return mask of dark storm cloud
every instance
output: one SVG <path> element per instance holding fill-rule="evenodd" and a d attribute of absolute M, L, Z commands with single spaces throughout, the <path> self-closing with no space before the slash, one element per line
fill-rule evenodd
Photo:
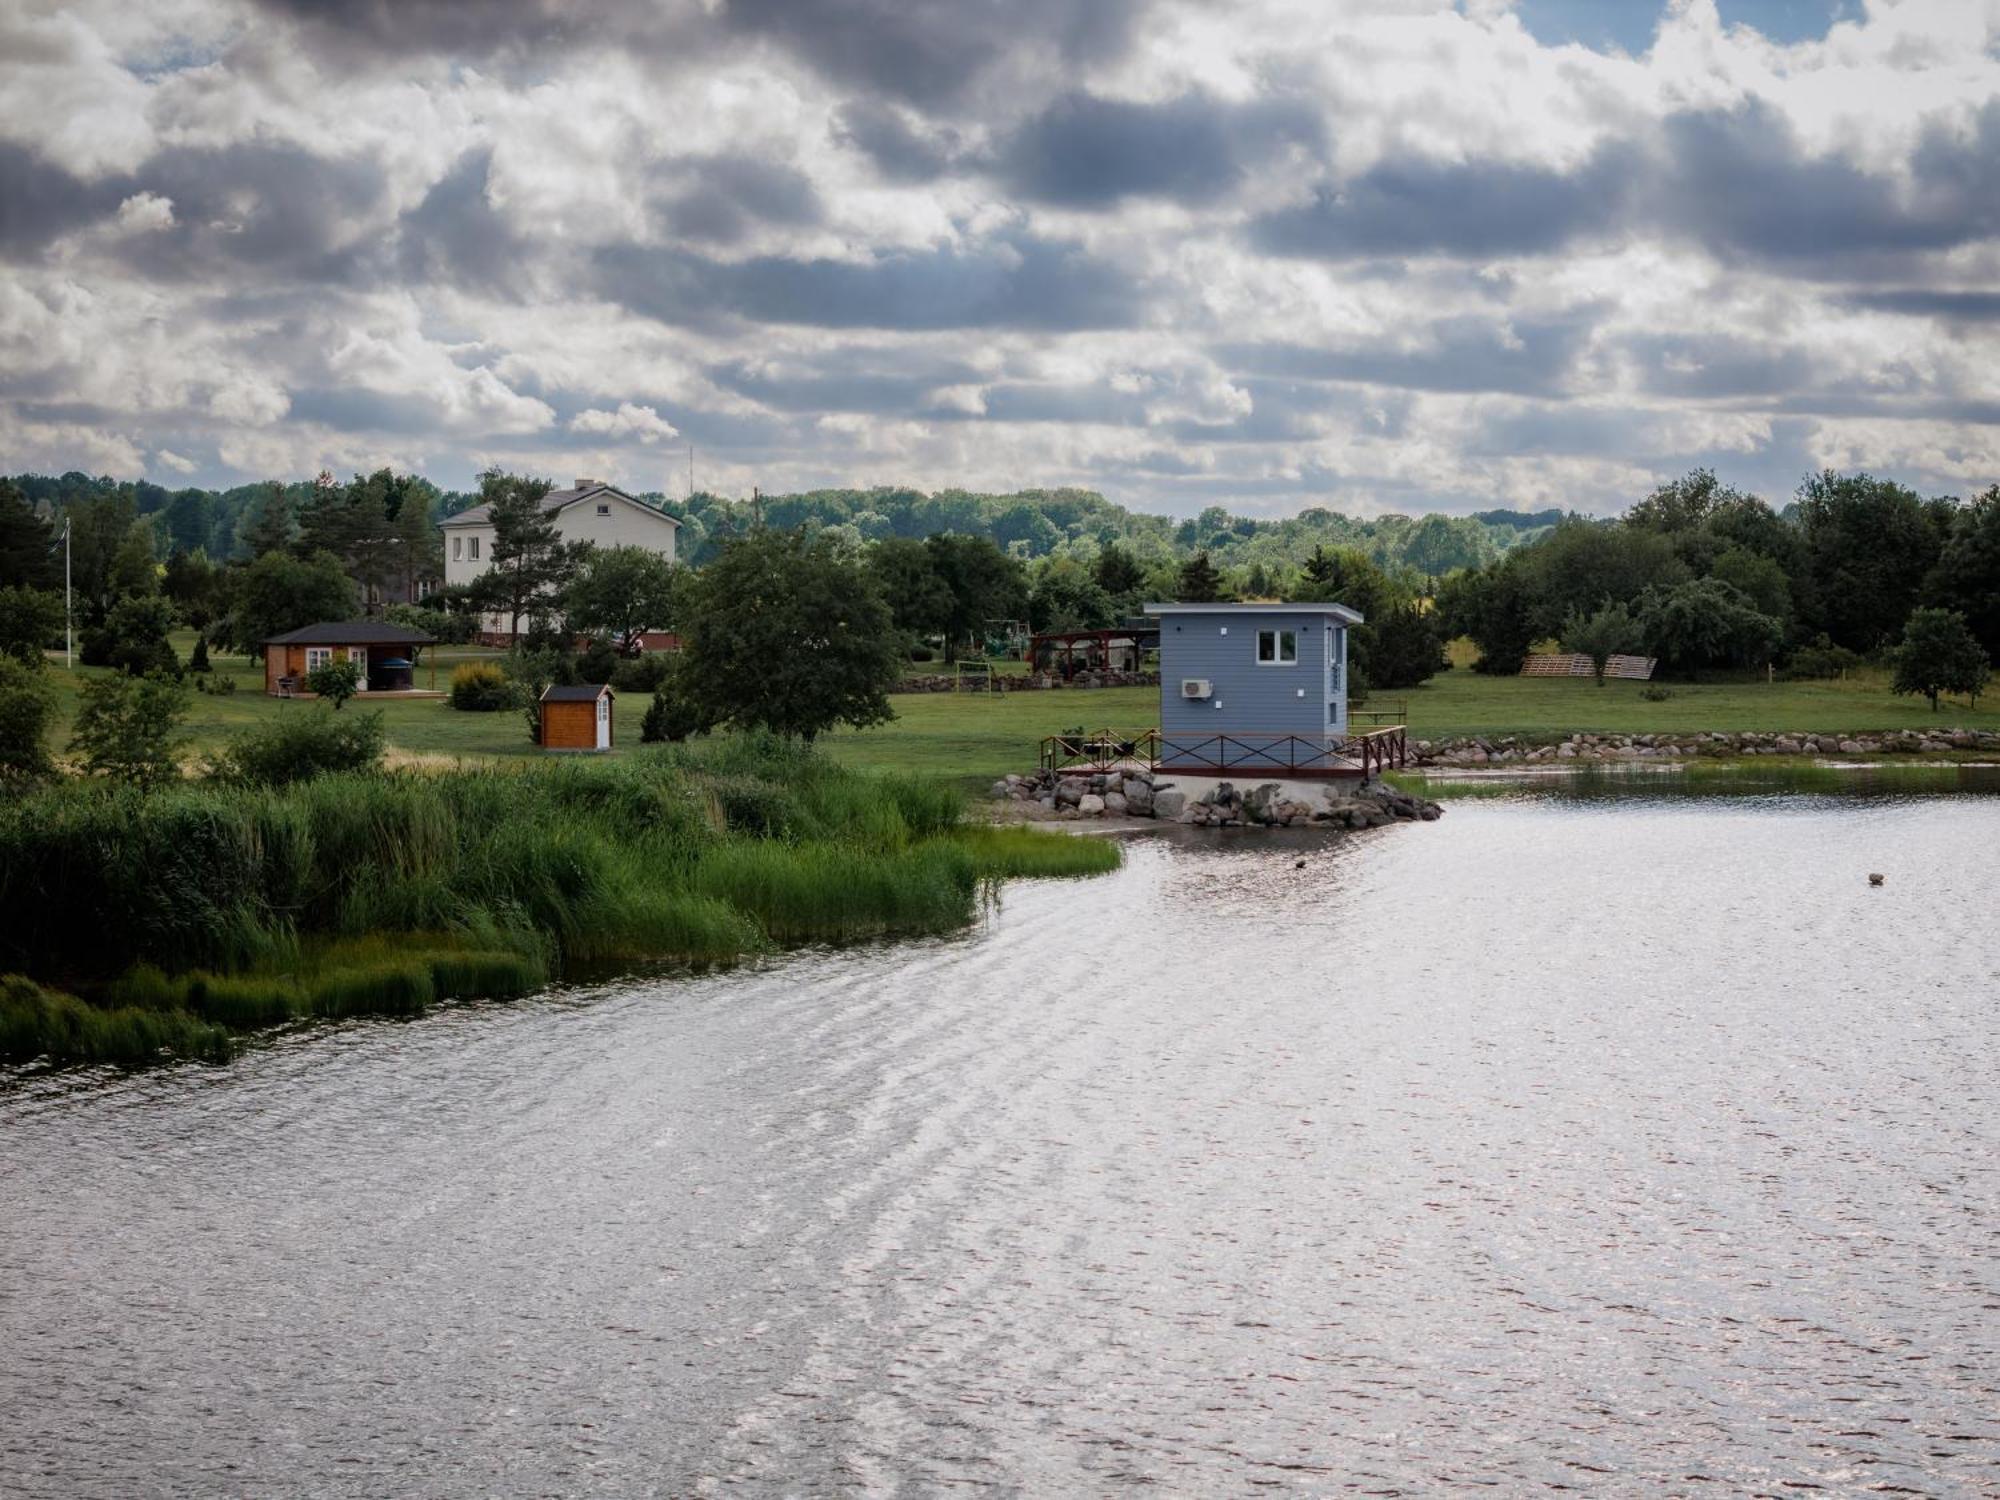
<path fill-rule="evenodd" d="M 901 109 L 875 100 L 857 100 L 844 105 L 837 115 L 835 138 L 867 155 L 884 178 L 900 183 L 922 183 L 934 180 L 950 170 L 959 151 L 958 134 L 948 128 L 934 129 L 918 125 Z"/>
<path fill-rule="evenodd" d="M 738 242 L 759 222 L 793 227 L 821 223 L 825 210 L 809 178 L 792 166 L 744 155 L 721 155 L 672 163 L 667 170 L 692 180 L 664 197 L 662 205 L 668 229 L 677 237 L 722 244 Z"/>
<path fill-rule="evenodd" d="M 1560 318 L 1519 320 L 1503 324 L 1484 317 L 1462 316 L 1441 320 L 1422 329 L 1424 343 L 1413 349 L 1386 343 L 1347 348 L 1322 348 L 1286 343 L 1219 345 L 1216 356 L 1232 368 L 1309 380 L 1357 382 L 1412 389 L 1463 392 L 1500 390 L 1551 394 L 1559 391 L 1594 326 L 1595 313 L 1581 311 Z"/>
<path fill-rule="evenodd" d="M 150 191 L 172 200 L 175 224 L 126 238 L 116 252 L 134 270 L 166 280 L 206 276 L 229 267 L 298 280 L 325 282 L 358 281 L 369 268 L 370 247 L 360 243 L 359 223 L 383 195 L 381 168 L 365 160 L 322 157 L 295 147 L 245 143 L 218 149 L 175 148 L 157 155 L 133 176 L 131 191 Z"/>
<path fill-rule="evenodd" d="M 504 217 L 494 212 L 486 195 L 491 155 L 490 149 L 465 153 L 400 223 L 398 250 L 403 275 L 414 282 L 446 284 L 503 295 L 518 294 L 532 262 L 532 248 L 519 238 Z"/>
<path fill-rule="evenodd" d="M 1987 106 L 1970 141 L 1936 129 L 1918 146 L 1908 182 L 1862 170 L 1841 156 L 1807 156 L 1784 118 L 1755 102 L 1728 112 L 1691 112 L 1670 117 L 1662 127 L 1663 158 L 1657 183 L 1644 200 L 1648 218 L 1661 233 L 1691 237 L 1719 256 L 1775 262 L 1811 275 L 1894 264 L 1909 254 L 1947 249 L 2000 232 L 2000 105 Z"/>
<path fill-rule="evenodd" d="M 15 258 L 34 254 L 62 234 L 112 212 L 123 195 L 115 184 L 85 182 L 20 145 L 0 140 L 0 255 Z"/>
<path fill-rule="evenodd" d="M 1302 103 L 1282 101 L 1232 104 L 1194 92 L 1159 103 L 1134 103 L 1072 92 L 1024 124 L 1002 144 L 994 164 L 997 175 L 1013 191 L 1026 198 L 1073 206 L 1111 207 L 1126 197 L 1162 197 L 1190 204 L 1209 202 L 1233 189 L 1248 169 L 1289 145 L 1320 146 L 1324 130 L 1317 112 Z"/>
<path fill-rule="evenodd" d="M 1634 367 L 1639 387 L 1650 394 L 1701 399 L 1732 397 L 1779 397 L 1811 384 L 1814 365 L 1804 352 L 1777 339 L 1667 333 L 1631 336 L 1621 340 L 1621 348 Z"/>
<path fill-rule="evenodd" d="M 417 51 L 483 59 L 501 53 L 527 54 L 591 39 L 622 34 L 655 7 L 640 5 L 575 6 L 559 0 L 253 0 L 266 13 L 300 23 L 325 52 L 359 56 Z"/>
<path fill-rule="evenodd" d="M 775 370 L 733 361 L 708 368 L 707 375 L 718 384 L 780 411 L 799 412 L 835 411 L 903 415 L 919 409 L 937 388 L 975 382 L 979 377 L 974 367 L 953 362 L 923 363 L 899 370 L 870 369 L 865 363 L 869 353 L 834 348 L 805 363 L 797 361 Z"/>
<path fill-rule="evenodd" d="M 1145 305 L 1141 291 L 1128 269 L 1097 259 L 1075 245 L 1018 235 L 963 249 L 883 252 L 858 261 L 763 256 L 737 262 L 716 261 L 672 247 L 616 246 L 597 253 L 597 290 L 620 305 L 671 324 L 713 326 L 723 314 L 750 320 L 827 327 L 926 329 L 993 327 L 1059 330 L 1129 327 L 1141 320 Z"/>
<path fill-rule="evenodd" d="M 1145 0 L 1011 0 L 1006 4 L 968 4 L 950 0 L 733 0 L 719 18 L 731 30 L 760 36 L 792 53 L 824 76 L 876 96 L 889 96 L 930 108 L 950 107 L 996 64 L 1041 59 L 1069 68 L 1107 64 L 1126 50 Z"/>
<path fill-rule="evenodd" d="M 1867 310 L 1930 318 L 1951 323 L 1980 323 L 2000 321 L 2000 292 L 1940 290 L 1921 288 L 1897 288 L 1880 291 L 1854 293 L 1844 299 L 1847 305 Z"/>
<path fill-rule="evenodd" d="M 1345 185 L 1320 189 L 1311 203 L 1263 214 L 1249 225 L 1252 244 L 1268 254 L 1341 260 L 1372 256 L 1436 254 L 1477 258 L 1553 251 L 1580 237 L 1612 231 L 1620 222 L 1635 162 L 1628 147 L 1604 147 L 1574 173 L 1497 162 L 1449 163 L 1407 159 L 1385 161 Z"/>

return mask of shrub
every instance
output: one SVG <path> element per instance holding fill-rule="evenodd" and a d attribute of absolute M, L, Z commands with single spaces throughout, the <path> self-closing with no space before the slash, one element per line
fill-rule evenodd
<path fill-rule="evenodd" d="M 352 720 L 321 708 L 287 709 L 265 724 L 235 737 L 214 768 L 217 774 L 245 785 L 284 786 L 332 773 L 373 771 L 379 768 L 385 741 L 382 713 L 358 713 Z"/>
<path fill-rule="evenodd" d="M 351 661 L 328 661 L 308 673 L 305 686 L 309 692 L 326 701 L 337 711 L 360 689 L 361 679 L 359 666 Z"/>
<path fill-rule="evenodd" d="M 651 694 L 657 691 L 673 672 L 673 658 L 666 653 L 654 652 L 623 659 L 615 667 L 609 679 L 610 683 L 616 692 L 635 696 Z"/>
<path fill-rule="evenodd" d="M 210 695 L 232 695 L 238 691 L 239 683 L 234 676 L 220 676 L 212 674 L 207 677 L 197 677 L 194 684 L 196 691 Z"/>
<path fill-rule="evenodd" d="M 1862 666 L 1865 660 L 1859 653 L 1834 644 L 1826 633 L 1821 632 L 1811 644 L 1797 648 L 1792 654 L 1784 675 L 1790 680 L 1835 679 Z"/>
<path fill-rule="evenodd" d="M 207 674 L 213 671 L 209 658 L 208 643 L 205 634 L 198 634 L 188 664 L 188 671 L 198 674 Z"/>
<path fill-rule="evenodd" d="M 476 619 L 472 614 L 449 612 L 445 610 L 409 604 L 397 604 L 386 607 L 384 618 L 391 623 L 433 636 L 440 644 L 466 644 L 472 639 Z"/>
<path fill-rule="evenodd" d="M 144 788 L 153 788 L 179 779 L 177 728 L 186 712 L 188 694 L 177 682 L 157 677 L 137 678 L 113 674 L 84 681 L 70 749 L 80 757 L 85 771 Z"/>
<path fill-rule="evenodd" d="M 927 645 L 918 644 L 910 647 L 908 654 L 909 660 L 915 663 L 928 663 L 934 661 L 936 657 L 935 651 Z"/>
<path fill-rule="evenodd" d="M 174 622 L 170 603 L 156 594 L 124 598 L 113 606 L 102 625 L 83 632 L 81 657 L 85 665 L 113 667 L 135 676 L 154 675 L 178 678 L 184 669 L 167 636 Z"/>
<path fill-rule="evenodd" d="M 599 684 L 610 682 L 621 661 L 611 641 L 595 640 L 576 657 L 576 676 L 582 683 Z"/>
<path fill-rule="evenodd" d="M 65 616 L 63 597 L 59 593 L 23 587 L 0 588 L 0 654 L 14 657 L 29 665 L 41 666 L 45 649 L 62 638 Z"/>
<path fill-rule="evenodd" d="M 501 711 L 516 705 L 517 698 L 515 685 L 498 664 L 489 662 L 469 662 L 455 668 L 451 680 L 449 703 L 454 709 L 479 712 Z"/>
<path fill-rule="evenodd" d="M 52 776 L 55 770 L 46 748 L 46 734 L 56 708 L 56 694 L 39 662 L 31 668 L 9 657 L 0 656 L 0 787 L 16 787 Z"/>
<path fill-rule="evenodd" d="M 1672 698 L 1673 694 L 1671 690 L 1661 685 L 1649 683 L 1641 689 L 1639 696 L 1646 702 L 1663 702 Z"/>

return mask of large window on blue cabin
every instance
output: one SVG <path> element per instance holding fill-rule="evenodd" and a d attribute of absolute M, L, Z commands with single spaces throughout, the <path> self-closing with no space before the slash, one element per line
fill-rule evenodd
<path fill-rule="evenodd" d="M 1292 665 L 1297 663 L 1297 636 L 1295 630 L 1273 630 L 1257 631 L 1256 661 L 1261 665 Z"/>

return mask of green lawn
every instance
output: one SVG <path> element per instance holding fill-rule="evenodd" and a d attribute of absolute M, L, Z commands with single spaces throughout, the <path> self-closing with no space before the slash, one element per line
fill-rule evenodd
<path fill-rule="evenodd" d="M 1941 725 L 2000 729 L 2000 693 L 1975 710 L 1950 702 L 1934 717 L 1923 700 L 1893 697 L 1883 676 L 1871 673 L 1845 682 L 1767 683 L 1762 680 L 1664 685 L 1672 695 L 1660 703 L 1641 699 L 1642 683 L 1485 676 L 1455 668 L 1412 692 L 1380 694 L 1368 707 L 1380 709 L 1406 702 L 1413 736 L 1432 739 L 1456 735 L 1557 737 L 1571 732 L 1814 731 L 1873 731 Z M 851 765 L 951 776 L 972 787 L 1035 764 L 1040 738 L 1074 728 L 1144 729 L 1158 723 L 1157 688 L 895 695 L 896 721 L 872 730 L 836 733 L 823 742 L 836 759 Z M 534 756 L 520 712 L 463 713 L 441 700 L 363 700 L 346 710 L 377 708 L 384 714 L 392 753 L 471 758 Z M 238 680 L 234 696 L 196 695 L 187 730 L 196 752 L 220 747 L 235 732 L 278 713 L 314 711 L 311 704 L 265 697 L 259 663 L 216 655 L 217 674 Z M 642 702 L 628 698 L 618 705 L 618 754 L 636 748 Z M 478 648 L 445 648 L 439 655 L 438 680 L 442 687 L 457 662 L 498 655 Z M 56 743 L 66 742 L 74 695 L 67 691 Z M 420 686 L 429 684 L 428 663 L 417 673 Z M 192 638 L 175 642 L 185 656 Z"/>

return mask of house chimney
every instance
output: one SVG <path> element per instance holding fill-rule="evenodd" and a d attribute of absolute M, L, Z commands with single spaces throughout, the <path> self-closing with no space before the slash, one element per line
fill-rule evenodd
<path fill-rule="evenodd" d="M 602 486 L 604 482 L 596 478 L 584 477 L 578 477 L 575 481 L 575 488 L 579 490 L 586 490 Z"/>

